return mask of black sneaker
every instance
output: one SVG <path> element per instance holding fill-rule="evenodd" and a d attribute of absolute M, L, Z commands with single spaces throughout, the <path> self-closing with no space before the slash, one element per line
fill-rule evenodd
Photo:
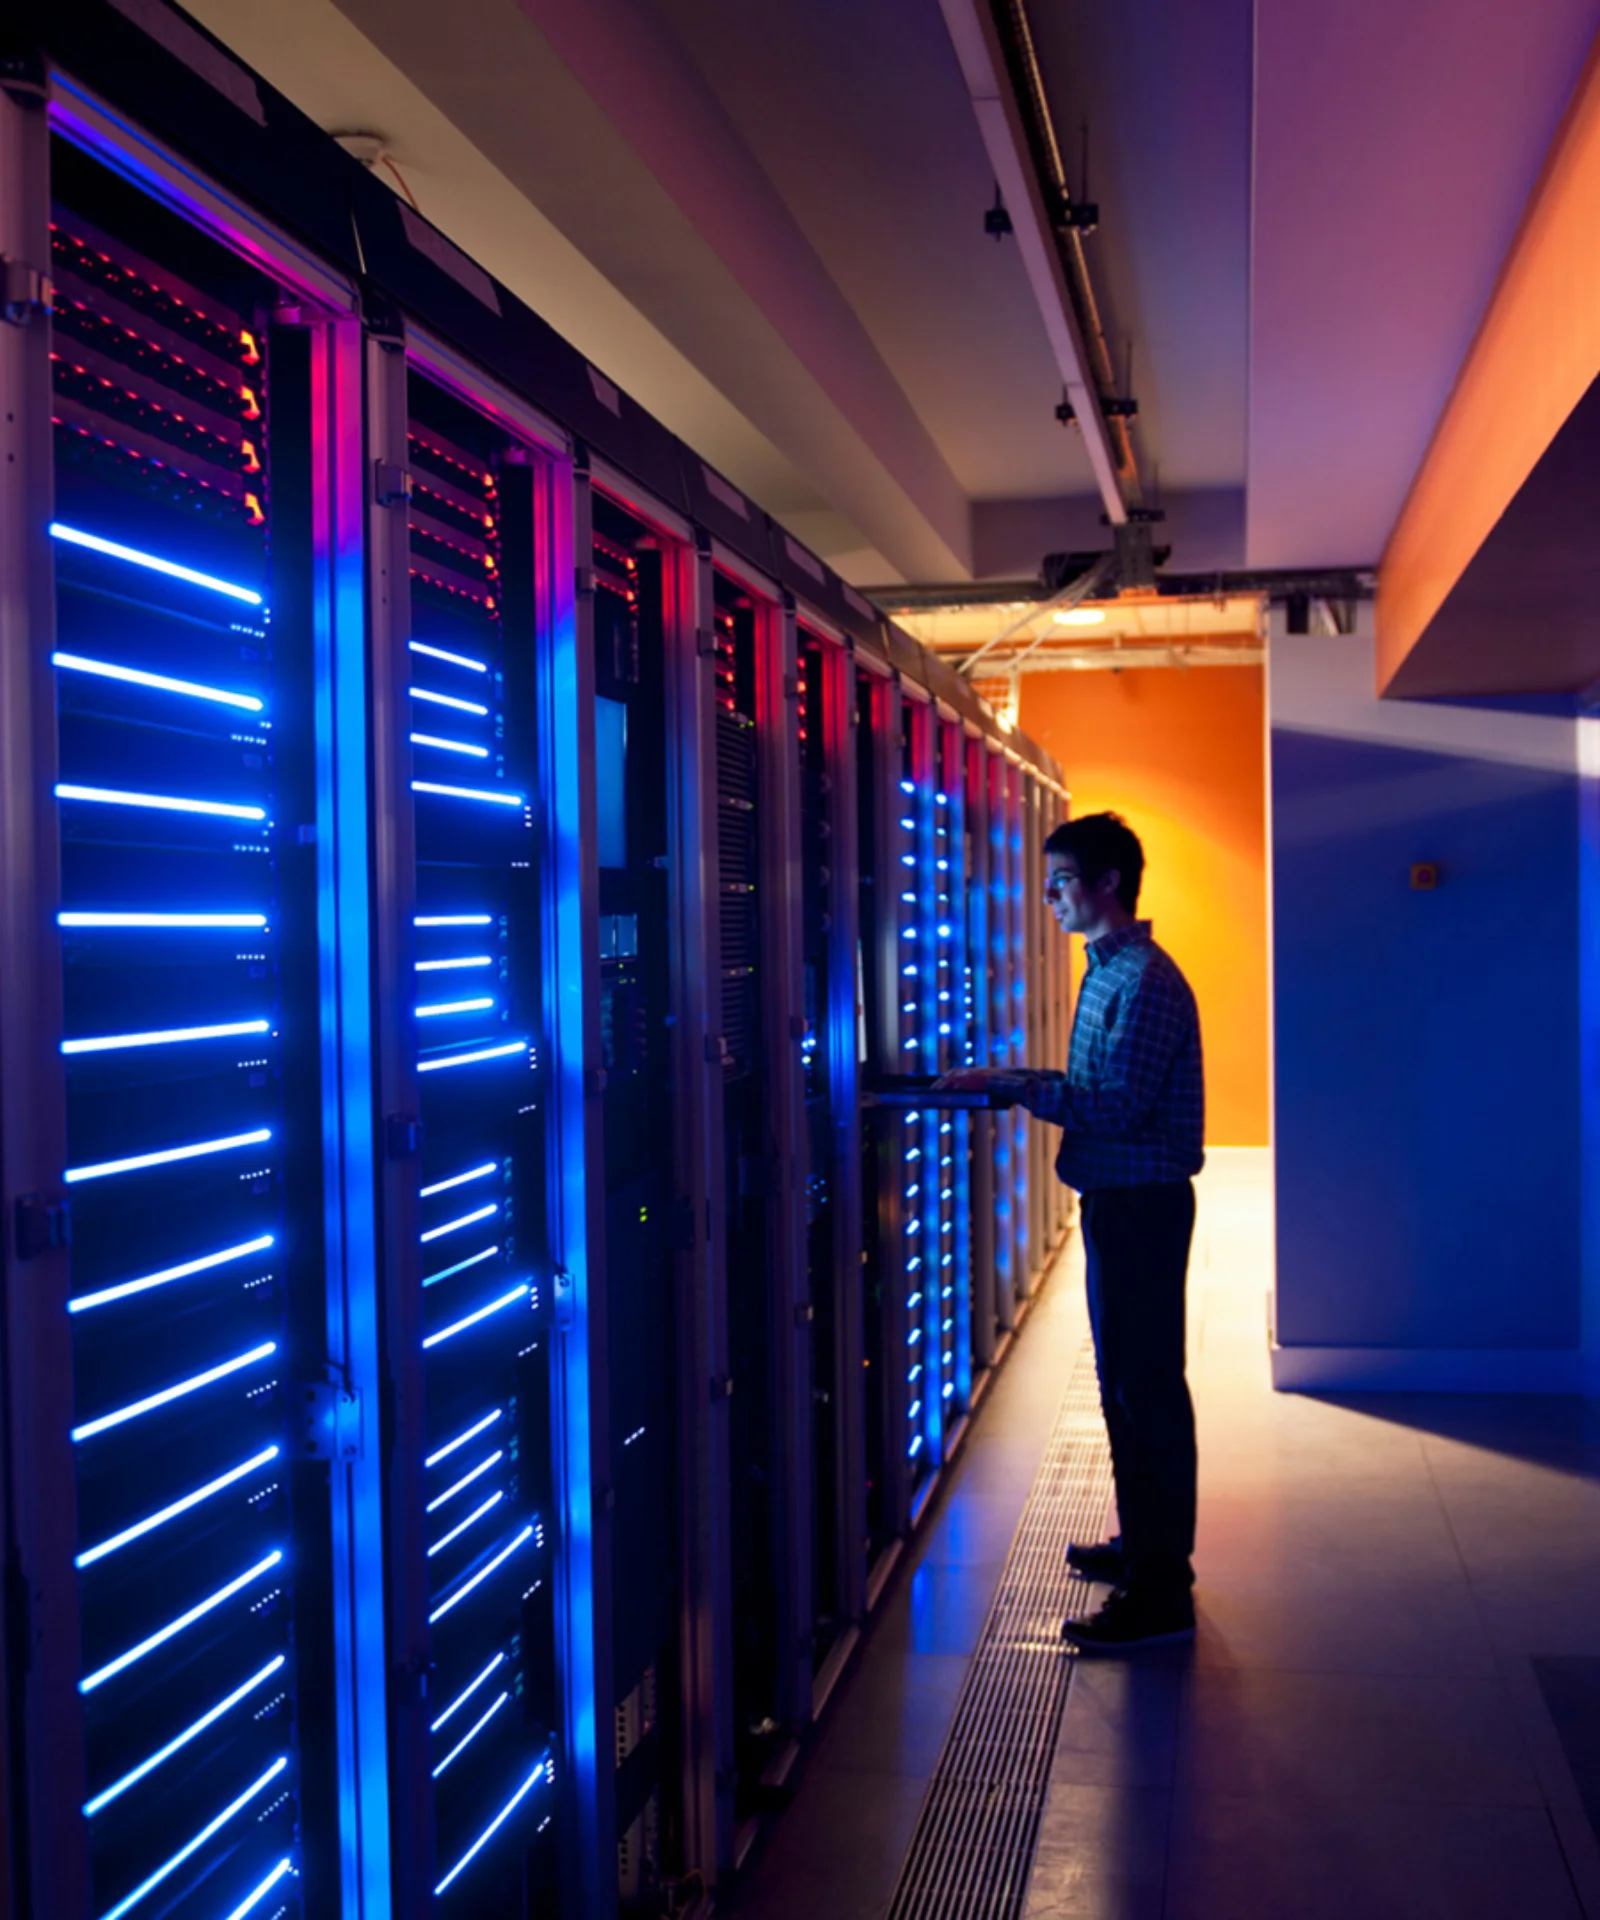
<path fill-rule="evenodd" d="M 1116 1586 L 1124 1579 L 1127 1569 L 1121 1542 L 1120 1538 L 1104 1543 L 1070 1543 L 1065 1553 L 1068 1567 L 1088 1579 Z"/>
<path fill-rule="evenodd" d="M 1191 1639 L 1195 1630 L 1193 1604 L 1188 1594 L 1143 1594 L 1131 1589 L 1117 1589 L 1094 1615 L 1085 1620 L 1065 1619 L 1061 1636 L 1081 1654 L 1116 1653 L 1141 1647 L 1175 1643 Z"/>

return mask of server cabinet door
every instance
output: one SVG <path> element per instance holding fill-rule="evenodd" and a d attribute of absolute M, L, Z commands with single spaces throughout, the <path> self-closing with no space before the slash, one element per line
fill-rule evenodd
<path fill-rule="evenodd" d="M 864 1610 L 865 1562 L 863 1551 L 865 1479 L 862 1426 L 861 1251 L 862 1220 L 857 991 L 856 746 L 854 670 L 842 646 L 803 630 L 799 653 L 798 757 L 801 777 L 804 1018 L 807 1026 L 802 1044 L 807 1140 L 806 1231 L 812 1323 L 810 1392 L 814 1497 L 809 1531 L 813 1589 L 812 1656 L 819 1670 L 846 1647 L 848 1634 Z"/>
<path fill-rule="evenodd" d="M 990 828 L 990 754 L 983 738 L 965 742 L 967 969 L 966 973 L 967 1053 L 973 1064 L 989 1064 L 992 1059 L 992 959 L 990 928 L 992 900 Z M 997 1325 L 996 1274 L 1000 1240 L 996 1232 L 995 1115 L 981 1111 L 971 1115 L 972 1249 L 971 1288 L 972 1363 L 976 1371 L 990 1367 L 995 1357 Z"/>
<path fill-rule="evenodd" d="M 972 1064 L 967 899 L 970 878 L 964 733 L 959 723 L 941 719 L 935 724 L 935 835 L 930 944 L 936 963 L 933 1040 L 937 1071 Z M 948 1458 L 972 1398 L 972 1117 L 964 1111 L 939 1114 L 937 1179 L 940 1214 L 938 1248 L 938 1324 L 944 1457 Z"/>
<path fill-rule="evenodd" d="M 680 1149 L 695 1127 L 679 1095 L 673 1048 L 684 1010 L 682 970 L 674 921 L 675 830 L 667 639 L 681 627 L 682 553 L 620 504 L 596 491 L 591 494 L 592 615 L 596 728 L 598 988 L 602 1048 L 608 1381 L 605 1402 L 612 1489 L 612 1668 L 618 1881 L 624 1912 L 657 1912 L 664 1881 L 681 1879 L 692 1865 L 684 1815 L 682 1705 L 685 1687 L 679 1614 L 682 1580 L 677 1262 L 694 1254 L 696 1213 Z"/>
<path fill-rule="evenodd" d="M 285 286 L 76 147 L 58 140 L 53 158 L 54 651 L 58 714 L 62 1032 L 45 1029 L 65 1086 L 65 1188 L 72 1202 L 73 1487 L 53 1491 L 68 1513 L 75 1497 L 82 1663 L 77 1688 L 87 1755 L 86 1848 L 97 1915 L 334 1914 L 342 1903 L 338 1728 L 347 1711 L 332 1628 L 330 1544 L 343 1485 L 315 1456 L 361 1450 L 355 1381 L 329 1378 L 328 1265 L 323 1109 L 332 1007 L 318 974 L 331 934 L 317 836 L 334 826 L 322 777 L 329 748 L 316 695 L 337 572 L 328 562 L 329 437 L 313 416 L 336 348 L 303 305 L 296 328 L 275 324 Z M 53 497 L 40 473 L 34 511 Z"/>
<path fill-rule="evenodd" d="M 988 756 L 988 1059 L 999 1066 L 1011 1062 L 1013 952 L 1011 948 L 1009 821 L 1009 766 L 998 750 Z M 1014 1324 L 1016 1299 L 1013 1173 L 1016 1120 L 1014 1114 L 998 1114 L 992 1121 L 993 1158 L 995 1309 L 997 1329 L 1008 1332 Z"/>
<path fill-rule="evenodd" d="M 939 1070 L 942 1014 L 950 964 L 937 931 L 948 905 L 948 797 L 939 786 L 937 723 L 927 700 L 909 699 L 902 705 L 900 853 L 899 976 L 902 994 L 899 1019 L 901 1051 L 917 1074 Z M 951 1116 L 931 1107 L 906 1113 L 900 1179 L 907 1214 L 905 1371 L 908 1397 L 905 1451 L 911 1474 L 913 1515 L 920 1510 L 918 1495 L 943 1461 L 946 1400 L 941 1389 L 952 1376 L 954 1357 L 944 1326 L 944 1257 L 954 1233 L 953 1192 L 944 1182 Z"/>
<path fill-rule="evenodd" d="M 513 1917 L 549 1898 L 560 1705 L 554 1661 L 551 1310 L 546 1164 L 544 829 L 539 815 L 540 571 L 550 534 L 530 450 L 489 408 L 392 356 L 387 400 L 374 391 L 373 418 L 389 471 L 404 465 L 410 488 L 392 488 L 405 542 L 394 571 L 409 582 L 373 643 L 377 710 L 401 769 L 378 832 L 386 836 L 377 906 L 389 958 L 378 1044 L 401 1035 L 408 1055 L 390 1069 L 390 1242 L 383 1248 L 387 1350 L 393 1412 L 388 1454 L 391 1626 L 398 1672 L 395 1713 L 396 1873 L 402 1909 Z"/>
<path fill-rule="evenodd" d="M 874 1588 L 910 1518 L 912 1477 L 921 1445 L 910 1431 L 907 1344 L 912 1329 L 907 1274 L 916 1197 L 906 1198 L 907 1152 L 915 1143 L 919 1121 L 902 1111 L 884 1109 L 870 1116 L 862 1125 L 862 1354 L 865 1509 L 864 1550 Z M 899 688 L 887 678 L 859 669 L 855 678 L 856 716 L 858 927 L 856 955 L 858 1054 L 869 1076 L 913 1071 L 917 1056 L 901 1044 L 907 1020 L 905 910 L 916 902 L 914 846 L 907 828 L 903 704 Z"/>
<path fill-rule="evenodd" d="M 720 570 L 715 575 L 717 855 L 723 1056 L 723 1231 L 729 1356 L 733 1683 L 738 1815 L 757 1812 L 767 1776 L 809 1713 L 809 1663 L 800 1636 L 809 1629 L 809 1562 L 796 1550 L 809 1504 L 809 1451 L 801 1442 L 795 1352 L 804 1281 L 801 1197 L 794 1188 L 802 1147 L 799 1121 L 798 874 L 797 765 L 791 743 L 792 623 Z"/>

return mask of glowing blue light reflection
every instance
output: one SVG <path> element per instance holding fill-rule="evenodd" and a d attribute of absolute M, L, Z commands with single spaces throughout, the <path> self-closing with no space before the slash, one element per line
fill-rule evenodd
<path fill-rule="evenodd" d="M 502 1651 L 497 1653 L 482 1670 L 451 1703 L 431 1725 L 430 1732 L 437 1733 L 507 1659 L 506 1653 Z"/>
<path fill-rule="evenodd" d="M 267 926 L 266 915 L 249 913 L 170 913 L 73 911 L 59 913 L 57 917 L 59 926 L 75 928 L 216 928 L 263 929 Z"/>
<path fill-rule="evenodd" d="M 225 1920 L 243 1920 L 292 1870 L 291 1860 L 286 1857 L 279 1862 L 262 1882 L 227 1916 Z"/>
<path fill-rule="evenodd" d="M 435 1888 L 436 1897 L 442 1894 L 470 1863 L 510 1816 L 530 1791 L 546 1773 L 546 1763 L 541 1761 L 491 1823 Z"/>
<path fill-rule="evenodd" d="M 108 1556 L 133 1541 L 155 1530 L 280 1456 L 279 1446 L 271 1445 L 230 1470 L 76 1557 L 74 1565 L 81 1570 Z"/>
<path fill-rule="evenodd" d="M 455 1275 L 497 1257 L 502 1250 L 497 1243 L 481 1250 L 441 1270 L 425 1276 L 422 1285 L 427 1288 Z"/>
<path fill-rule="evenodd" d="M 100 1669 L 80 1680 L 78 1687 L 79 1693 L 88 1694 L 189 1627 L 281 1563 L 284 1556 L 280 1550 L 275 1550 L 254 1566 Z"/>
<path fill-rule="evenodd" d="M 432 1558 L 452 1544 L 504 1499 L 504 1489 L 496 1491 L 476 1509 L 442 1538 L 427 1549 L 427 1557 Z"/>
<path fill-rule="evenodd" d="M 434 1624 L 443 1617 L 494 1573 L 524 1544 L 534 1535 L 535 1527 L 531 1523 L 522 1529 L 510 1543 L 459 1587 L 444 1601 L 429 1614 L 429 1625 Z"/>
<path fill-rule="evenodd" d="M 172 1856 L 102 1916 L 100 1920 L 120 1920 L 198 1851 L 288 1767 L 287 1757 L 280 1756 L 266 1772 Z"/>
<path fill-rule="evenodd" d="M 57 798 L 104 804 L 245 820 L 256 822 L 266 820 L 265 811 L 259 807 L 76 785 L 68 783 L 58 783 L 54 790 Z"/>
<path fill-rule="evenodd" d="M 426 1511 L 430 1514 L 446 1504 L 505 1457 L 504 1449 L 498 1449 L 427 1504 Z"/>
<path fill-rule="evenodd" d="M 263 1128 L 240 1134 L 125 1158 L 66 1170 L 63 1177 L 66 1183 L 71 1184 L 131 1171 L 137 1171 L 267 1142 L 272 1138 L 270 1129 Z"/>
<path fill-rule="evenodd" d="M 503 1417 L 503 1408 L 496 1408 L 424 1460 L 425 1468 L 431 1468 L 445 1459 L 485 1431 Z"/>
<path fill-rule="evenodd" d="M 519 794 L 509 794 L 416 780 L 410 784 L 415 792 L 515 807 L 523 805 L 523 797 Z"/>
<path fill-rule="evenodd" d="M 523 1283 L 470 1314 L 424 1338 L 422 1345 L 424 1350 L 428 1350 L 468 1329 L 530 1294 L 529 1284 Z"/>
<path fill-rule="evenodd" d="M 499 1203 L 488 1203 L 464 1216 L 460 1216 L 421 1234 L 420 1239 L 422 1244 L 427 1244 L 484 1219 L 491 1217 L 499 1211 Z"/>
<path fill-rule="evenodd" d="M 62 1055 L 77 1055 L 267 1033 L 270 1023 L 263 1019 L 197 1027 L 64 1040 L 59 1044 Z"/>
<path fill-rule="evenodd" d="M 408 643 L 410 651 L 480 673 L 488 673 L 488 667 L 486 663 L 413 640 Z"/>
<path fill-rule="evenodd" d="M 460 742 L 441 737 L 413 732 L 409 737 L 412 744 L 456 753 L 482 759 L 490 757 L 488 749 L 468 743 Z"/>
<path fill-rule="evenodd" d="M 510 1698 L 509 1692 L 502 1692 L 462 1738 L 441 1760 L 431 1773 L 436 1780 L 477 1736 L 500 1709 Z"/>
<path fill-rule="evenodd" d="M 479 717 L 487 717 L 489 708 L 481 704 L 414 686 L 409 689 L 411 698 L 430 704 L 434 704 L 461 711 Z"/>
<path fill-rule="evenodd" d="M 75 1442 L 80 1442 L 188 1395 L 276 1353 L 276 1341 L 267 1341 L 232 1359 L 95 1420 L 73 1429 L 70 1437 Z"/>
<path fill-rule="evenodd" d="M 114 1783 L 84 1805 L 83 1812 L 86 1817 L 91 1817 L 161 1765 L 258 1688 L 286 1665 L 286 1656 L 280 1654 L 226 1697 Z"/>
<path fill-rule="evenodd" d="M 60 541 L 216 592 L 254 606 L 263 605 L 262 595 L 251 590 L 188 567 L 57 522 L 52 522 L 49 527 L 50 536 Z"/>
<path fill-rule="evenodd" d="M 68 1314 L 75 1314 L 158 1287 L 263 1251 L 274 1245 L 274 1235 L 267 1234 L 229 1248 L 138 1278 L 71 1299 L 67 1304 Z"/>
<path fill-rule="evenodd" d="M 441 1070 L 525 1052 L 528 1042 L 521 1040 L 452 1055 L 418 1061 L 417 1069 L 419 1073 Z"/>

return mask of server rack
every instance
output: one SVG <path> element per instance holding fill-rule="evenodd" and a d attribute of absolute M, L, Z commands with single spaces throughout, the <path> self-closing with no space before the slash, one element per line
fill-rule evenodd
<path fill-rule="evenodd" d="M 548 599 L 551 494 L 538 469 L 556 450 L 512 400 L 424 343 L 391 334 L 369 341 L 370 549 L 388 590 L 372 594 L 373 743 L 381 802 L 376 821 L 377 1035 L 387 1136 L 382 1260 L 386 1371 L 394 1416 L 388 1446 L 391 1639 L 401 1680 L 392 1689 L 395 1883 L 406 1905 L 453 1901 L 474 1913 L 520 1913 L 552 1879 L 560 1710 L 555 1683 L 554 1273 L 548 1187 L 561 1179 L 560 1092 L 546 1073 L 547 801 L 541 790 L 541 732 L 549 733 L 541 657 L 556 611 Z M 547 1836 L 543 1848 L 518 1847 L 517 1836 Z"/>
<path fill-rule="evenodd" d="M 801 772 L 804 1006 L 806 1029 L 802 1044 L 807 1124 L 807 1242 L 811 1343 L 810 1391 L 813 1494 L 811 1525 L 813 1708 L 820 1708 L 852 1647 L 865 1612 L 866 1460 L 863 1393 L 861 1128 L 859 1098 L 863 1009 L 858 998 L 857 673 L 842 639 L 811 624 L 800 630 L 797 747 Z"/>
<path fill-rule="evenodd" d="M 362 1840 L 383 1824 L 384 1787 L 363 1774 L 373 1748 L 351 1736 L 359 1702 L 383 1729 L 381 1643 L 358 1649 L 340 1627 L 360 1605 L 347 1556 L 367 1540 L 377 1489 L 361 1443 L 375 1352 L 339 1283 L 371 1247 L 339 1207 L 341 1178 L 369 1155 L 361 1062 L 344 1051 L 338 1018 L 363 1009 L 330 883 L 341 834 L 363 835 L 365 796 L 341 790 L 327 723 L 354 644 L 338 606 L 352 581 L 334 504 L 351 450 L 318 409 L 359 367 L 348 283 L 83 101 L 61 100 L 52 116 L 7 99 L 6 222 L 22 260 L 50 261 L 56 300 L 25 314 L 7 365 L 9 417 L 26 422 L 9 529 L 26 611 L 7 623 L 7 812 L 32 823 L 27 860 L 8 859 L 9 953 L 34 972 L 32 1005 L 5 1008 L 5 1086 L 38 1106 L 5 1114 L 8 1203 L 22 1153 L 35 1159 L 8 1240 L 13 1591 L 31 1591 L 19 1742 L 40 1759 L 12 1783 L 31 1811 L 21 1895 L 37 1913 L 299 1910 L 343 1901 Z M 331 1159 L 321 1118 L 331 1075 L 349 1104 L 344 1152 Z M 303 1711 L 309 1697 L 333 1706 L 323 1725 Z"/>
<path fill-rule="evenodd" d="M 70 262 L 61 282 L 148 266 L 153 293 L 107 280 L 56 324 L 77 345 L 50 406 L 48 315 L 0 331 L 8 442 L 26 484 L 0 477 L 0 538 L 26 593 L 0 602 L 7 954 L 22 957 L 0 991 L 9 1351 L 7 1523 L 34 1659 L 7 1674 L 36 1912 L 86 1916 L 82 1808 L 128 1741 L 114 1683 L 183 1642 L 206 1650 L 148 1697 L 175 1716 L 195 1675 L 255 1634 L 270 1713 L 235 1732 L 229 1691 L 159 1740 L 153 1766 L 90 1816 L 98 1913 L 177 1895 L 172 1913 L 258 1913 L 599 1912 L 729 1872 L 955 1444 L 1000 1306 L 963 1187 L 1010 1194 L 1016 1179 L 983 1144 L 1005 1118 L 859 1113 L 864 1077 L 1016 1051 L 1019 1003 L 1041 971 L 1014 938 L 1023 857 L 1002 816 L 1035 762 L 1005 755 L 962 684 L 910 646 L 486 279 L 190 27 L 157 44 L 115 9 L 83 0 L 46 18 L 98 85 L 158 114 L 168 147 L 58 71 L 2 107 L 6 258 L 46 258 L 53 126 L 56 186 L 98 213 L 100 266 Z M 248 1582 L 83 1696 L 77 1639 L 135 1619 L 169 1541 L 180 1575 L 267 1530 Z M 80 432 L 100 462 L 144 461 L 161 497 L 115 480 L 84 494 L 148 516 L 49 540 L 39 510 L 50 435 Z M 114 1248 L 91 1190 L 173 1174 L 199 1223 L 261 1208 L 187 1272 L 176 1207 L 120 1208 Z M 141 1154 L 91 1139 L 179 1110 L 217 1111 L 216 1153 L 97 1173 Z M 252 1757 L 262 1765 L 190 1832 L 176 1794 L 114 1828 L 117 1801 Z M 185 1387 L 118 1425 L 173 1436 L 125 1463 L 158 1491 L 124 1516 L 130 1482 L 68 1433 Z M 115 627 L 52 630 L 55 592 L 91 600 L 121 566 L 141 575 Z M 169 889 L 180 871 L 202 904 L 78 901 L 85 875 Z M 258 1364 L 281 1383 L 231 1424 L 168 1421 L 217 1404 Z M 193 609 L 224 585 L 244 593 L 226 627 L 235 680 Z M 270 877 L 237 908 L 202 872 Z M 264 1432 L 236 1461 L 205 1450 L 254 1423 Z M 149 830 L 133 852 L 106 852 L 135 813 Z M 240 1194 L 202 1178 L 237 1151 Z M 239 1333 L 238 1352 L 201 1350 L 208 1325 Z M 65 1200 L 80 1200 L 77 1247 L 63 1245 Z M 51 899 L 60 813 L 66 896 Z M 904 992 L 913 934 L 928 969 Z M 114 1312 L 136 1333 L 93 1342 Z M 153 1354 L 175 1377 L 133 1378 Z"/>

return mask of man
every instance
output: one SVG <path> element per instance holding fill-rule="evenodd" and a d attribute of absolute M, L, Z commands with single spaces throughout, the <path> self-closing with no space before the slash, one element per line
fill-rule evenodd
<path fill-rule="evenodd" d="M 1195 1208 L 1192 1177 L 1203 1164 L 1203 1080 L 1200 1036 L 1194 995 L 1174 961 L 1152 940 L 1150 922 L 1135 917 L 1144 861 L 1141 843 L 1119 816 L 1105 812 L 1064 822 L 1047 837 L 1045 897 L 1062 932 L 1085 940 L 1087 969 L 1078 1000 L 1066 1073 L 973 1068 L 947 1076 L 946 1084 L 1010 1092 L 1037 1117 L 1062 1128 L 1058 1176 L 1081 1193 L 1089 1311 L 1122 1532 L 1115 1541 L 1070 1546 L 1068 1564 L 1114 1589 L 1091 1619 L 1064 1622 L 1063 1636 L 1084 1652 L 1111 1651 L 1191 1637 L 1196 1460 L 1193 1412 L 1185 1377 L 1185 1285 Z"/>

